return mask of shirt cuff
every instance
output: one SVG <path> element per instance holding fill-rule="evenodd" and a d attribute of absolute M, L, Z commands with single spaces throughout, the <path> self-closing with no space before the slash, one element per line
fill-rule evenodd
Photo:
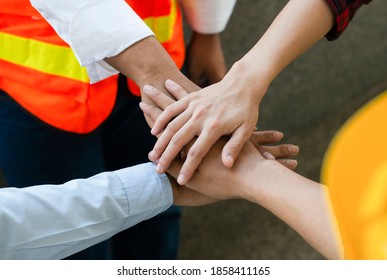
<path fill-rule="evenodd" d="M 236 0 L 181 0 L 181 5 L 185 15 L 186 20 L 193 30 L 199 33 L 206 34 L 211 34 L 218 33 L 222 32 L 225 28 L 228 22 L 231 15 L 236 2 Z"/>
<path fill-rule="evenodd" d="M 338 1 L 336 0 L 325 0 L 332 12 L 335 20 L 335 23 L 331 30 L 325 35 L 328 40 L 334 40 L 338 38 L 346 29 L 357 11 L 363 4 L 367 4 L 373 0 L 357 0 L 353 1 L 343 0 Z"/>
<path fill-rule="evenodd" d="M 113 172 L 117 175 L 124 187 L 126 194 L 128 206 L 128 212 L 130 219 L 124 227 L 127 228 L 143 220 L 149 219 L 166 210 L 173 204 L 173 197 L 172 188 L 168 178 L 165 174 L 158 174 L 155 170 L 155 165 L 152 163 L 146 163 Z"/>
<path fill-rule="evenodd" d="M 78 10 L 73 17 L 69 25 L 70 43 L 72 48 L 82 66 L 86 66 L 91 82 L 96 82 L 117 73 L 117 71 L 102 60 L 105 58 L 115 56 L 131 45 L 147 37 L 154 35 L 150 29 L 125 1 L 101 1 L 89 6 L 85 7 Z"/>

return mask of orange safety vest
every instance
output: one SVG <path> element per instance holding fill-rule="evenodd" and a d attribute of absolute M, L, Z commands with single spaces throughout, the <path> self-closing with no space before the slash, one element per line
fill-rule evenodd
<path fill-rule="evenodd" d="M 117 87 L 117 75 L 103 80 L 94 84 L 90 84 L 86 69 L 80 65 L 71 49 L 55 32 L 51 27 L 30 4 L 29 0 L 0 0 L 0 89 L 6 92 L 17 102 L 28 111 L 49 125 L 66 131 L 84 134 L 92 131 L 105 121 L 113 109 L 116 97 Z M 159 41 L 172 57 L 179 68 L 183 65 L 185 50 L 181 12 L 175 0 L 128 0 L 126 1 L 153 31 Z M 132 81 L 128 81 L 131 90 L 139 96 L 139 90 Z"/>

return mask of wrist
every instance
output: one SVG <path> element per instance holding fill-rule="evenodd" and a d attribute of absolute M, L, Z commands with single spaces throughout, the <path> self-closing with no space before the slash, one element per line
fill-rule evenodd
<path fill-rule="evenodd" d="M 243 60 L 239 60 L 234 64 L 224 78 L 224 82 L 229 84 L 233 87 L 237 87 L 241 89 L 245 93 L 251 96 L 254 100 L 261 101 L 265 94 L 271 82 L 271 80 L 264 75 L 261 75 L 257 72 L 247 63 Z"/>
<path fill-rule="evenodd" d="M 174 62 L 169 55 L 153 35 L 135 43 L 116 56 L 104 59 L 105 61 L 117 70 L 134 81 L 139 86 L 143 81 L 155 76 L 159 73 L 170 73 L 179 72 L 179 70 Z"/>
<path fill-rule="evenodd" d="M 176 181 L 172 176 L 167 173 L 166 174 L 166 175 L 170 183 L 172 191 L 173 199 L 173 203 L 175 203 L 178 199 L 180 194 L 179 191 L 179 186 Z"/>
<path fill-rule="evenodd" d="M 160 71 L 156 73 L 149 75 L 138 83 L 138 87 L 139 86 L 141 90 L 146 84 L 151 85 L 157 88 L 162 91 L 166 94 L 170 96 L 164 85 L 166 80 L 168 79 L 172 80 L 181 86 L 186 91 L 189 93 L 195 91 L 200 90 L 200 87 L 195 84 L 186 77 L 181 71 L 177 69 L 171 69 L 164 71 Z"/>
<path fill-rule="evenodd" d="M 248 172 L 238 172 L 242 176 L 237 180 L 239 185 L 240 185 L 238 197 L 257 204 L 263 206 L 270 198 L 267 193 L 266 188 L 270 187 L 271 181 L 273 174 L 273 170 L 277 167 L 272 164 L 276 162 L 273 160 L 265 160 L 257 160 L 256 164 L 252 165 Z"/>
<path fill-rule="evenodd" d="M 219 44 L 219 46 L 221 42 L 220 33 L 207 34 L 196 32 L 194 31 L 192 34 L 192 40 L 196 40 L 202 42 L 212 44 Z"/>

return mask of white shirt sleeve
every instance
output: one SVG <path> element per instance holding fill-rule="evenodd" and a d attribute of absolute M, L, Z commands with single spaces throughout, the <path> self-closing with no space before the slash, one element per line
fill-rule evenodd
<path fill-rule="evenodd" d="M 118 73 L 115 69 L 102 60 L 105 58 L 114 56 L 120 53 L 131 45 L 147 37 L 154 35 L 153 33 L 141 19 L 124 0 L 30 0 L 31 3 L 49 23 L 63 40 L 70 45 L 81 65 L 86 67 L 91 83 L 93 83 Z"/>
<path fill-rule="evenodd" d="M 20 189 L 16 188 L 8 188 L 0 189 L 0 259 L 61 259 L 107 239 L 119 232 L 166 210 L 172 205 L 173 199 L 172 190 L 168 178 L 164 175 L 158 175 L 153 164 L 147 163 L 112 172 L 105 172 L 87 179 L 74 180 L 61 185 L 43 185 Z"/>
<path fill-rule="evenodd" d="M 191 27 L 194 30 L 199 33 L 206 34 L 211 34 L 218 33 L 222 32 L 225 28 L 233 11 L 236 1 L 237 0 L 180 0 L 181 5 L 184 12 L 185 18 L 187 22 Z"/>

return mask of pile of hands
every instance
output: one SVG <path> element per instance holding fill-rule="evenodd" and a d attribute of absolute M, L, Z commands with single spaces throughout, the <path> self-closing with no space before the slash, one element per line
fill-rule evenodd
<path fill-rule="evenodd" d="M 140 107 L 146 116 L 152 131 L 158 138 L 155 148 L 149 155 L 149 159 L 157 165 L 156 169 L 158 173 L 166 172 L 171 182 L 174 198 L 174 204 L 184 206 L 196 206 L 209 204 L 219 200 L 238 199 L 249 199 L 250 189 L 256 187 L 260 178 L 256 171 L 261 170 L 264 175 L 265 168 L 272 168 L 267 162 L 275 162 L 293 170 L 297 165 L 297 161 L 292 158 L 298 154 L 299 150 L 297 146 L 289 144 L 277 144 L 283 137 L 283 133 L 276 131 L 258 131 L 253 128 L 249 139 L 242 147 L 238 156 L 231 166 L 226 166 L 222 160 L 222 153 L 231 137 L 223 136 L 217 140 L 194 168 L 192 175 L 184 180 L 184 184 L 177 183 L 182 167 L 187 164 L 187 155 L 197 140 L 197 136 L 181 149 L 169 144 L 167 140 L 171 140 L 171 135 L 164 135 L 167 126 L 170 132 L 175 130 L 165 122 L 169 119 L 162 115 L 176 103 L 176 100 L 181 100 L 188 96 L 187 92 L 175 82 L 169 80 L 165 82 L 165 87 L 171 95 L 170 97 L 157 88 L 147 85 L 143 89 L 143 93 L 147 95 L 153 104 L 141 102 Z M 162 168 L 159 162 L 163 159 Z M 158 155 L 154 154 L 157 147 Z"/>

